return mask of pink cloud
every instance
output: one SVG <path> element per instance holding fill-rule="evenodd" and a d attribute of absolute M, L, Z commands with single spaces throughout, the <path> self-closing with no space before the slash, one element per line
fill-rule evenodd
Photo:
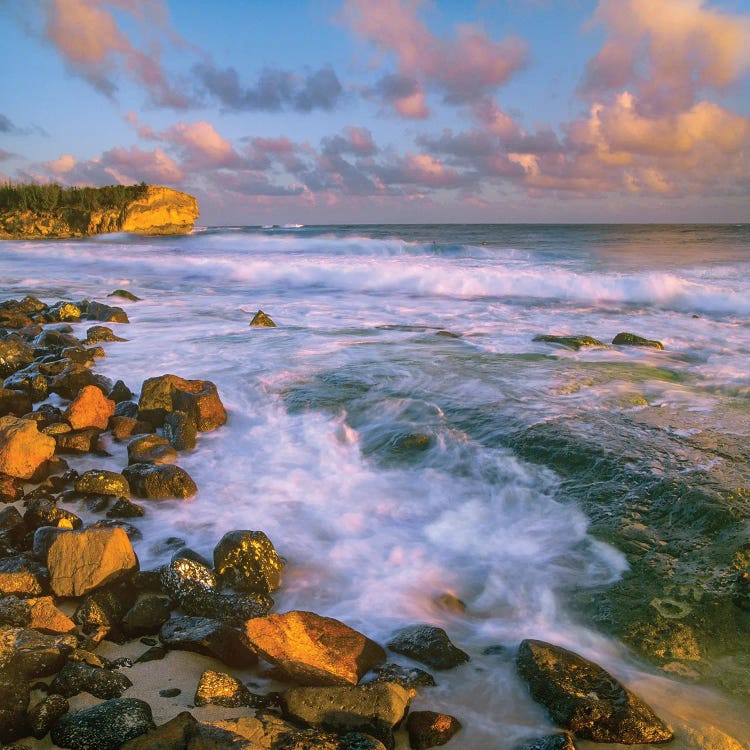
<path fill-rule="evenodd" d="M 154 26 L 163 27 L 168 13 L 163 3 L 156 0 L 117 0 L 111 4 L 130 16 L 149 38 L 148 53 L 136 48 L 121 28 L 105 0 L 46 0 L 45 9 L 46 35 L 75 74 L 80 75 L 105 94 L 112 96 L 117 87 L 113 79 L 121 71 L 146 89 L 156 104 L 180 109 L 188 104 L 188 99 L 171 85 L 161 65 L 158 43 L 152 32 Z"/>
<path fill-rule="evenodd" d="M 381 53 L 395 55 L 401 80 L 395 81 L 387 76 L 376 89 L 403 117 L 422 118 L 428 114 L 425 90 L 432 85 L 442 92 L 445 101 L 452 104 L 470 103 L 495 90 L 526 64 L 527 50 L 525 42 L 514 36 L 497 42 L 491 39 L 480 25 L 458 25 L 453 39 L 445 39 L 434 35 L 417 15 L 425 0 L 380 0 L 375 3 L 365 0 L 347 0 L 343 14 L 356 35 L 372 43 Z"/>

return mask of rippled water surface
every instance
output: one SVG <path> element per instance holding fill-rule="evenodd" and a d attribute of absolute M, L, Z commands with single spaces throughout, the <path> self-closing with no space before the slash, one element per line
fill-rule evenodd
<path fill-rule="evenodd" d="M 200 437 L 198 449 L 179 460 L 201 489 L 194 501 L 149 503 L 137 551 L 145 569 L 166 559 L 165 538 L 179 537 L 207 556 L 224 532 L 239 528 L 264 530 L 288 563 L 276 610 L 302 608 L 337 617 L 384 643 L 395 628 L 415 622 L 441 624 L 472 657 L 471 664 L 438 677 L 439 687 L 418 699 L 422 706 L 451 712 L 465 723 L 460 748 L 510 748 L 517 738 L 551 729 L 543 713 L 529 698 L 513 669 L 512 652 L 523 637 L 544 638 L 576 650 L 606 665 L 676 724 L 713 725 L 750 746 L 750 730 L 742 708 L 720 694 L 659 676 L 622 645 L 583 626 L 568 604 L 578 592 L 617 580 L 628 566 L 623 553 L 591 535 L 584 509 L 559 492 L 560 479 L 550 468 L 520 457 L 506 438 L 511 426 L 665 406 L 713 413 L 725 399 L 750 396 L 750 227 L 513 227 L 473 226 L 213 228 L 175 239 L 112 235 L 77 241 L 0 243 L 2 296 L 106 300 L 107 291 L 126 287 L 143 301 L 123 302 L 132 323 L 115 327 L 129 342 L 109 344 L 98 370 L 138 390 L 144 378 L 169 372 L 214 381 L 229 412 L 228 426 Z M 666 349 L 598 348 L 575 351 L 532 340 L 539 333 L 587 334 L 607 343 L 622 330 L 661 340 Z M 122 468 L 125 448 L 111 444 L 111 459 L 78 459 L 81 468 Z M 274 330 L 249 328 L 250 317 L 261 308 L 279 324 Z M 466 614 L 448 611 L 437 602 L 447 592 L 466 602 Z M 682 736 L 672 747 L 692 747 Z"/>

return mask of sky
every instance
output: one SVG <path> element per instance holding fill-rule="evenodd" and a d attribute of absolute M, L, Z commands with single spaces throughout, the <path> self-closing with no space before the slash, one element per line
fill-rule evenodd
<path fill-rule="evenodd" d="M 172 186 L 199 198 L 201 225 L 480 222 L 750 222 L 750 0 L 251 0 L 0 0 L 0 180 L 85 185 L 146 183 Z"/>

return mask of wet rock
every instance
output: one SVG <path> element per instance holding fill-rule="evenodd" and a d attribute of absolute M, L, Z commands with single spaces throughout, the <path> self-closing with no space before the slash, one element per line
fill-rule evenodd
<path fill-rule="evenodd" d="M 114 439 L 119 442 L 127 440 L 133 436 L 152 433 L 154 429 L 150 423 L 129 417 L 115 416 L 110 419 L 110 430 Z"/>
<path fill-rule="evenodd" d="M 49 386 L 46 377 L 34 367 L 31 366 L 18 371 L 13 375 L 7 378 L 3 382 L 3 388 L 24 393 L 34 404 L 47 398 L 49 391 Z M 31 409 L 18 415 L 19 416 L 29 413 Z"/>
<path fill-rule="evenodd" d="M 418 668 L 411 668 L 396 664 L 391 663 L 374 667 L 375 676 L 372 682 L 389 682 L 397 684 L 409 691 L 416 692 L 416 688 L 423 687 L 435 686 L 435 682 L 434 677 L 427 672 Z"/>
<path fill-rule="evenodd" d="M 162 697 L 171 698 L 176 697 L 182 693 L 182 690 L 178 688 L 167 688 L 159 691 L 159 695 Z"/>
<path fill-rule="evenodd" d="M 263 327 L 276 327 L 275 322 L 266 314 L 262 310 L 258 310 L 250 322 L 250 326 Z"/>
<path fill-rule="evenodd" d="M 632 333 L 624 332 L 620 332 L 612 339 L 612 344 L 617 345 L 642 346 L 654 348 L 660 350 L 664 349 L 663 345 L 660 341 L 647 339 Z"/>
<path fill-rule="evenodd" d="M 93 524 L 88 528 L 101 529 L 113 529 L 118 528 L 125 532 L 128 537 L 131 541 L 142 539 L 142 533 L 138 528 L 120 519 L 102 519 Z"/>
<path fill-rule="evenodd" d="M 176 617 L 166 622 L 162 627 L 159 634 L 160 641 L 169 649 L 185 650 L 214 657 L 231 667 L 247 667 L 257 664 L 257 656 L 244 634 L 237 630 L 217 621 L 200 617 Z"/>
<path fill-rule="evenodd" d="M 134 395 L 122 380 L 117 380 L 108 394 L 108 398 L 116 404 L 130 400 Z"/>
<path fill-rule="evenodd" d="M 116 698 L 82 710 L 66 714 L 53 725 L 50 735 L 53 743 L 61 747 L 76 750 L 116 750 L 129 740 L 144 734 L 155 727 L 150 706 L 142 700 L 131 698 Z"/>
<path fill-rule="evenodd" d="M 77 322 L 81 317 L 82 312 L 80 306 L 71 302 L 61 301 L 47 308 L 46 312 L 46 316 L 49 321 L 64 322 Z"/>
<path fill-rule="evenodd" d="M 100 347 L 89 349 L 79 346 L 64 348 L 61 353 L 61 358 L 67 359 L 78 364 L 88 365 L 93 364 L 95 355 L 102 357 L 106 356 Z"/>
<path fill-rule="evenodd" d="M 98 381 L 94 373 L 84 365 L 74 363 L 70 363 L 60 372 L 52 377 L 49 383 L 49 389 L 52 393 L 56 393 L 66 399 L 73 400 L 82 389 L 87 386 L 96 385 Z"/>
<path fill-rule="evenodd" d="M 21 417 L 32 411 L 32 399 L 28 393 L 17 390 L 11 390 L 4 387 L 0 389 L 0 417 L 10 415 Z"/>
<path fill-rule="evenodd" d="M 39 565 L 32 560 L 28 559 L 25 555 L 20 554 L 0 559 L 0 594 L 5 596 L 12 595 L 23 597 L 35 597 L 43 594 L 43 571 Z"/>
<path fill-rule="evenodd" d="M 557 733 L 524 740 L 513 747 L 513 750 L 576 750 L 572 737 L 568 734 L 564 733 Z"/>
<path fill-rule="evenodd" d="M 268 537 L 261 531 L 239 530 L 225 534 L 215 548 L 213 553 L 214 565 L 219 581 L 224 585 L 243 591 L 269 593 L 278 588 L 284 565 Z"/>
<path fill-rule="evenodd" d="M 608 348 L 608 346 L 600 341 L 590 336 L 574 335 L 554 335 L 547 334 L 534 336 L 533 341 L 546 342 L 556 344 L 570 349 L 577 350 L 590 347 L 599 347 Z"/>
<path fill-rule="evenodd" d="M 34 355 L 33 350 L 28 347 L 15 337 L 10 337 L 4 340 L 0 340 L 0 378 L 6 378 L 22 368 L 30 364 L 34 361 Z"/>
<path fill-rule="evenodd" d="M 137 593 L 130 579 L 115 583 L 87 594 L 74 614 L 74 620 L 80 625 L 83 632 L 87 634 L 101 630 L 107 633 L 110 640 L 121 640 L 121 621 L 130 608 L 135 604 Z"/>
<path fill-rule="evenodd" d="M 102 431 L 97 428 L 87 428 L 79 430 L 74 430 L 61 434 L 55 434 L 54 439 L 56 443 L 56 452 L 64 454 L 83 454 L 91 452 L 95 453 L 100 452 L 99 443 L 99 437 Z"/>
<path fill-rule="evenodd" d="M 130 493 L 128 483 L 124 476 L 120 473 L 103 470 L 90 470 L 83 473 L 75 482 L 75 491 L 81 494 L 92 495 L 106 495 L 120 497 L 128 497 Z"/>
<path fill-rule="evenodd" d="M 31 532 L 43 526 L 59 526 L 67 528 L 80 529 L 83 524 L 82 520 L 75 514 L 63 508 L 58 507 L 54 500 L 43 497 L 29 499 L 23 518 L 26 528 Z"/>
<path fill-rule="evenodd" d="M 535 700 L 545 706 L 558 726 L 572 731 L 579 737 L 599 742 L 634 744 L 667 742 L 672 738 L 672 733 L 650 708 L 599 666 L 568 650 L 541 641 L 525 640 L 520 645 L 517 661 L 518 672 L 527 683 Z"/>
<path fill-rule="evenodd" d="M 294 680 L 304 685 L 337 685 L 356 684 L 366 672 L 385 660 L 385 653 L 379 645 L 357 631 L 334 619 L 303 611 L 291 611 L 284 614 L 274 614 L 249 620 L 245 626 L 245 632 L 250 642 L 261 657 L 272 664 L 277 665 Z"/>
<path fill-rule="evenodd" d="M 133 502 L 126 498 L 119 498 L 106 513 L 107 518 L 131 518 L 142 517 L 145 513 L 145 509 L 141 506 Z"/>
<path fill-rule="evenodd" d="M 167 413 L 174 411 L 185 412 L 201 432 L 210 431 L 224 424 L 227 418 L 224 407 L 220 399 L 215 385 L 209 381 L 197 380 L 186 380 L 174 375 L 164 375 L 144 381 L 139 399 L 139 411 L 141 418 L 150 421 L 157 426 L 161 426 Z"/>
<path fill-rule="evenodd" d="M 38 739 L 44 738 L 50 730 L 51 726 L 69 710 L 69 704 L 66 698 L 58 694 L 52 694 L 47 696 L 30 708 L 28 712 L 28 724 L 34 737 Z"/>
<path fill-rule="evenodd" d="M 163 432 L 164 436 L 175 450 L 181 451 L 194 449 L 197 441 L 197 426 L 187 413 L 182 411 L 172 411 L 166 415 L 164 419 Z"/>
<path fill-rule="evenodd" d="M 115 409 L 115 416 L 120 416 L 133 418 L 137 418 L 139 412 L 138 405 L 132 401 L 123 401 L 117 403 Z"/>
<path fill-rule="evenodd" d="M 30 693 L 27 685 L 23 680 L 10 673 L 3 674 L 0 670 L 0 743 L 10 743 L 19 738 L 27 736 L 29 731 L 27 717 L 27 710 L 30 699 Z"/>
<path fill-rule="evenodd" d="M 409 704 L 409 694 L 401 686 L 385 683 L 376 683 L 362 686 L 311 687 L 294 688 L 286 691 L 281 695 L 282 709 L 285 718 L 312 726 L 340 733 L 358 731 L 374 736 L 389 748 L 394 748 L 393 730 L 402 720 Z"/>
<path fill-rule="evenodd" d="M 164 659 L 169 651 L 164 646 L 151 646 L 135 660 L 135 663 L 144 663 L 152 661 Z"/>
<path fill-rule="evenodd" d="M 127 290 L 122 289 L 118 289 L 107 295 L 109 297 L 120 297 L 127 300 L 132 301 L 140 301 L 141 299 L 131 292 Z"/>
<path fill-rule="evenodd" d="M 19 478 L 10 476 L 0 472 L 0 503 L 11 503 L 23 498 L 23 482 Z"/>
<path fill-rule="evenodd" d="M 0 626 L 6 625 L 29 628 L 43 633 L 56 634 L 62 634 L 74 632 L 77 626 L 71 619 L 55 606 L 53 598 L 49 596 L 25 599 L 10 596 L 0 599 Z"/>
<path fill-rule="evenodd" d="M 398 630 L 388 644 L 388 648 L 393 652 L 403 654 L 432 668 L 440 670 L 450 669 L 462 663 L 469 661 L 469 656 L 451 642 L 446 632 L 440 628 L 428 625 L 413 625 Z"/>
<path fill-rule="evenodd" d="M 8 415 L 0 418 L 0 473 L 22 479 L 30 479 L 41 464 L 53 457 L 55 447 L 55 439 L 39 432 L 36 422 Z"/>
<path fill-rule="evenodd" d="M 68 662 L 53 680 L 50 686 L 50 691 L 68 698 L 72 697 L 82 692 L 86 692 L 98 698 L 105 699 L 119 698 L 133 683 L 121 672 L 91 666 L 82 662 Z"/>
<path fill-rule="evenodd" d="M 176 462 L 178 457 L 177 451 L 172 447 L 167 439 L 158 435 L 152 434 L 136 438 L 129 443 L 127 447 L 129 464 L 147 463 L 158 464 L 171 464 Z"/>
<path fill-rule="evenodd" d="M 58 596 L 81 596 L 94 589 L 136 572 L 138 568 L 138 562 L 131 543 L 123 529 L 90 528 L 80 531 L 58 529 L 54 535 L 37 538 L 42 528 L 35 533 L 34 548 L 35 556 L 42 552 L 50 575 L 50 585 L 54 594 Z"/>
<path fill-rule="evenodd" d="M 131 638 L 145 635 L 158 633 L 163 624 L 170 618 L 172 605 L 169 599 L 157 596 L 148 596 L 135 603 L 122 618 L 122 624 L 123 632 Z"/>
<path fill-rule="evenodd" d="M 370 735 L 358 732 L 351 732 L 341 735 L 314 729 L 307 729 L 295 733 L 285 739 L 278 746 L 279 750 L 385 750 L 385 745 Z"/>
<path fill-rule="evenodd" d="M 108 426 L 109 418 L 114 415 L 115 403 L 106 398 L 100 389 L 93 385 L 89 385 L 82 388 L 67 409 L 65 413 L 66 418 L 72 427 L 77 430 L 94 427 L 104 431 Z"/>
<path fill-rule="evenodd" d="M 176 498 L 189 498 L 195 495 L 198 489 L 195 483 L 186 471 L 175 465 L 161 464 L 137 463 L 128 466 L 122 471 L 127 480 L 132 494 L 137 497 L 149 499 Z"/>
<path fill-rule="evenodd" d="M 86 319 L 104 322 L 129 323 L 128 317 L 124 310 L 120 307 L 108 305 L 92 301 L 88 303 L 86 314 Z"/>
<path fill-rule="evenodd" d="M 17 627 L 0 629 L 0 675 L 9 675 L 14 674 L 27 680 L 54 674 L 62 668 L 68 656 L 77 645 L 77 638 L 73 635 L 47 635 L 27 628 Z"/>
<path fill-rule="evenodd" d="M 101 342 L 122 342 L 127 340 L 116 335 L 111 328 L 104 326 L 96 325 L 88 328 L 86 334 L 85 344 L 89 345 Z"/>
<path fill-rule="evenodd" d="M 413 750 L 426 750 L 433 747 L 445 745 L 461 728 L 461 724 L 455 717 L 445 714 L 428 711 L 414 711 L 407 716 L 406 727 L 408 732 L 410 745 Z"/>
<path fill-rule="evenodd" d="M 183 711 L 169 721 L 129 741 L 122 746 L 121 750 L 185 750 L 188 744 L 193 729 L 197 723 L 195 718 L 188 711 Z"/>
<path fill-rule="evenodd" d="M 268 705 L 269 701 L 262 696 L 254 694 L 239 681 L 227 674 L 211 670 L 207 670 L 202 673 L 195 693 L 194 702 L 195 706 L 203 706 L 211 704 L 234 708 L 239 707 L 253 707 L 260 708 Z"/>

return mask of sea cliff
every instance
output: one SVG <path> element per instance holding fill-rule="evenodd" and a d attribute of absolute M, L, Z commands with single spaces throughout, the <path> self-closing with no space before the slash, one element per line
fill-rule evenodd
<path fill-rule="evenodd" d="M 162 186 L 147 186 L 141 195 L 121 206 L 90 208 L 62 206 L 46 210 L 17 209 L 0 212 L 0 239 L 74 238 L 113 232 L 128 232 L 153 235 L 185 234 L 191 231 L 199 212 L 196 197 Z"/>

